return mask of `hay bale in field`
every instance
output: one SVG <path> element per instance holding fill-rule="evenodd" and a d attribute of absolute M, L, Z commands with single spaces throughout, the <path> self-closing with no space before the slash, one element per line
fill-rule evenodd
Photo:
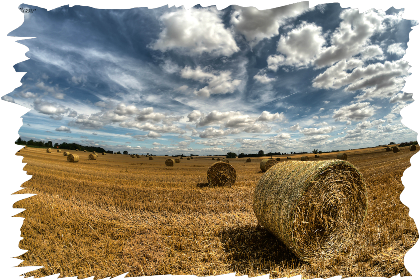
<path fill-rule="evenodd" d="M 281 161 L 281 159 L 280 158 L 276 158 L 276 161 Z"/>
<path fill-rule="evenodd" d="M 260 170 L 261 168 L 262 172 L 265 172 L 270 168 L 276 164 L 277 164 L 277 161 L 272 159 L 263 159 L 260 163 Z"/>
<path fill-rule="evenodd" d="M 222 162 L 229 163 L 229 160 L 225 159 L 222 159 Z"/>
<path fill-rule="evenodd" d="M 398 152 L 401 150 L 396 146 L 395 146 L 392 148 L 394 153 Z"/>
<path fill-rule="evenodd" d="M 102 152 L 102 155 L 106 155 L 106 152 Z"/>
<path fill-rule="evenodd" d="M 343 249 L 351 247 L 358 231 L 362 225 L 367 211 L 366 187 L 361 173 L 349 162 L 341 160 L 325 160 L 323 161 L 284 161 L 270 168 L 260 179 L 254 191 L 253 209 L 259 223 L 278 238 L 298 257 L 302 260 L 311 263 L 322 261 L 328 262 L 341 253 Z"/>
<path fill-rule="evenodd" d="M 180 159 L 175 159 L 175 163 L 180 163 Z"/>
<path fill-rule="evenodd" d="M 207 172 L 207 179 L 210 187 L 211 186 L 231 186 L 235 183 L 236 179 L 236 170 L 229 163 L 223 162 L 216 162 L 210 166 Z"/>
<path fill-rule="evenodd" d="M 58 148 L 57 152 L 61 152 L 60 148 L 59 150 Z"/>
<path fill-rule="evenodd" d="M 386 151 L 389 152 L 393 150 L 389 147 L 386 147 Z"/>
<path fill-rule="evenodd" d="M 301 161 L 308 161 L 309 159 L 309 157 L 307 156 L 302 156 L 301 159 Z"/>
<path fill-rule="evenodd" d="M 140 158 L 140 155 L 136 155 L 136 158 Z"/>
<path fill-rule="evenodd" d="M 85 149 L 84 152 L 87 152 Z"/>
<path fill-rule="evenodd" d="M 215 160 L 214 156 L 212 159 L 213 160 Z"/>
<path fill-rule="evenodd" d="M 291 157 L 287 157 L 287 159 L 293 159 Z"/>
<path fill-rule="evenodd" d="M 46 151 L 47 153 L 51 153 L 52 151 L 51 147 L 50 149 L 49 147 Z"/>
<path fill-rule="evenodd" d="M 68 156 L 70 154 L 68 152 L 64 152 L 63 154 L 64 156 Z"/>
<path fill-rule="evenodd" d="M 97 155 L 91 154 L 90 153 L 88 157 L 90 161 L 91 160 L 96 160 L 97 159 Z"/>
<path fill-rule="evenodd" d="M 411 145 L 410 147 L 410 151 L 416 151 L 416 146 L 415 145 Z"/>
<path fill-rule="evenodd" d="M 173 166 L 174 164 L 174 160 L 172 159 L 168 159 L 165 161 L 165 165 L 168 166 Z"/>
<path fill-rule="evenodd" d="M 249 158 L 245 161 L 247 162 L 251 162 L 251 158 Z"/>
<path fill-rule="evenodd" d="M 220 158 L 217 158 L 216 161 L 220 161 Z"/>
<path fill-rule="evenodd" d="M 136 156 L 135 155 L 131 155 L 132 158 L 136 158 Z"/>
<path fill-rule="evenodd" d="M 79 156 L 75 154 L 68 154 L 67 159 L 67 161 L 72 162 L 78 162 L 79 160 Z"/>
<path fill-rule="evenodd" d="M 150 155 L 149 160 L 153 160 L 153 156 L 152 158 Z"/>
<path fill-rule="evenodd" d="M 319 155 L 315 155 L 315 158 L 320 158 L 320 156 Z"/>
<path fill-rule="evenodd" d="M 76 151 L 79 151 L 77 148 Z"/>
<path fill-rule="evenodd" d="M 346 160 L 347 160 L 347 154 L 345 153 L 340 153 L 338 154 L 337 155 L 337 159 Z"/>
<path fill-rule="evenodd" d="M 187 157 L 187 160 L 190 160 L 190 157 Z"/>
<path fill-rule="evenodd" d="M 191 159 L 193 159 L 192 155 L 190 158 Z"/>

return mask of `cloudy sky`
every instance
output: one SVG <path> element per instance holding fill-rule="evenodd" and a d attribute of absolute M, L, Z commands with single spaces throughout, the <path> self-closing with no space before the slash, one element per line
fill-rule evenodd
<path fill-rule="evenodd" d="M 345 149 L 416 140 L 416 133 L 401 124 L 400 110 L 413 101 L 412 93 L 402 92 L 405 80 L 410 74 L 409 62 L 403 60 L 411 28 L 418 22 L 403 18 L 403 9 L 373 10 L 362 13 L 355 9 L 342 9 L 338 3 L 319 5 L 310 9 L 308 1 L 266 10 L 258 10 L 252 7 L 230 6 L 222 10 L 212 7 L 186 9 L 182 7 L 140 8 L 121 10 L 101 9 L 79 6 L 65 6 L 48 11 L 39 7 L 24 5 L 20 7 L 36 9 L 35 13 L 26 13 L 23 25 L 10 33 L 10 36 L 37 37 L 20 42 L 30 49 L 26 56 L 30 59 L 15 65 L 16 72 L 28 72 L 21 81 L 23 85 L 1 99 L 33 109 L 23 116 L 23 127 L 18 131 L 22 138 L 58 142 L 73 142 L 85 145 L 95 145 L 116 151 L 128 151 L 132 153 L 177 154 L 221 154 L 231 151 L 236 152 L 255 153 L 262 149 L 266 152 L 280 152 Z"/>

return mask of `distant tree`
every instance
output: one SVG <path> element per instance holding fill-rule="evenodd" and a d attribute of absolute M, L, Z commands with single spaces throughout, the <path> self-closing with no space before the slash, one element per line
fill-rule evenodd
<path fill-rule="evenodd" d="M 258 153 L 259 156 L 264 156 L 264 151 L 262 150 L 261 149 Z"/>
<path fill-rule="evenodd" d="M 317 154 L 318 153 L 318 149 L 314 149 L 312 152 L 312 153 Z"/>
<path fill-rule="evenodd" d="M 226 158 L 236 158 L 237 156 L 237 154 L 232 152 L 228 152 L 226 156 Z"/>
<path fill-rule="evenodd" d="M 128 151 L 123 151 L 123 154 L 127 155 L 128 153 Z"/>
<path fill-rule="evenodd" d="M 117 154 L 121 154 L 120 150 L 119 152 L 118 150 Z"/>
<path fill-rule="evenodd" d="M 21 144 L 22 143 L 22 139 L 20 137 L 16 140 L 15 144 Z"/>
<path fill-rule="evenodd" d="M 394 145 L 396 143 L 394 142 L 390 142 L 389 145 Z"/>
<path fill-rule="evenodd" d="M 242 158 L 246 156 L 245 155 L 244 153 L 240 153 L 238 156 L 238 158 Z"/>

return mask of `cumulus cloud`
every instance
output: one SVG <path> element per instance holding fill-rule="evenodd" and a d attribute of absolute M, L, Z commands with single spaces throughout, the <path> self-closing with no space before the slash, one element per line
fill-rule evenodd
<path fill-rule="evenodd" d="M 305 128 L 300 130 L 300 132 L 304 134 L 306 136 L 318 135 L 322 134 L 326 134 L 332 132 L 335 128 L 335 126 L 327 126 L 329 127 L 315 128 Z"/>
<path fill-rule="evenodd" d="M 195 80 L 208 85 L 198 90 L 194 90 L 194 94 L 204 97 L 208 97 L 213 94 L 221 94 L 232 93 L 236 90 L 239 85 L 241 81 L 236 79 L 231 79 L 231 71 L 221 71 L 213 73 L 204 71 L 199 67 L 192 69 L 187 66 L 181 71 L 181 76 L 182 78 Z"/>
<path fill-rule="evenodd" d="M 288 133 L 283 133 L 279 134 L 275 136 L 274 137 L 274 138 L 281 139 L 287 139 L 291 138 L 290 134 Z"/>
<path fill-rule="evenodd" d="M 270 78 L 265 75 L 267 74 L 260 75 L 258 74 L 253 77 L 253 78 L 260 83 L 266 84 L 276 80 L 275 78 Z"/>
<path fill-rule="evenodd" d="M 409 101 L 413 101 L 413 97 L 412 99 L 413 94 L 411 93 L 402 92 L 395 95 L 390 99 L 390 103 L 394 103 L 402 101 L 404 102 Z"/>
<path fill-rule="evenodd" d="M 212 55 L 218 56 L 222 55 L 229 56 L 238 51 L 239 49 L 230 31 L 224 28 L 222 20 L 220 16 L 220 12 L 215 8 L 197 9 L 192 8 L 188 10 L 180 9 L 174 12 L 163 14 L 160 19 L 164 27 L 156 42 L 152 43 L 150 47 L 155 50 L 166 51 L 166 50 L 177 49 L 182 51 L 186 54 L 197 54 L 208 53 Z"/>
<path fill-rule="evenodd" d="M 247 126 L 243 131 L 249 133 L 268 133 L 272 130 L 266 124 L 260 123 L 254 123 L 252 124 Z"/>
<path fill-rule="evenodd" d="M 158 125 L 146 122 L 147 123 L 142 123 L 134 121 L 127 121 L 129 122 L 124 122 L 120 123 L 120 127 L 136 128 L 143 131 L 151 131 L 159 133 L 173 133 L 182 134 L 186 132 L 179 127 L 174 125 Z"/>
<path fill-rule="evenodd" d="M 374 107 L 369 104 L 371 103 L 367 102 L 362 102 L 364 103 L 357 103 L 342 107 L 338 110 L 336 110 L 335 109 L 333 118 L 338 121 L 342 122 L 347 121 L 361 121 L 366 119 L 374 115 L 376 111 Z"/>
<path fill-rule="evenodd" d="M 290 127 L 289 126 L 289 130 L 294 131 L 296 131 L 300 129 L 299 123 L 297 123 L 297 124 Z"/>
<path fill-rule="evenodd" d="M 211 124 L 220 124 L 228 121 L 231 119 L 239 117 L 243 117 L 243 115 L 239 112 L 232 111 L 226 112 L 219 112 L 214 110 L 208 114 L 200 118 L 198 124 L 197 122 L 197 127 L 210 125 Z"/>
<path fill-rule="evenodd" d="M 380 46 L 376 45 L 371 45 L 364 48 L 361 53 L 361 58 L 363 61 L 374 60 L 372 59 L 382 60 L 386 58 L 383 56 L 383 52 Z"/>
<path fill-rule="evenodd" d="M 122 104 L 118 104 L 114 111 L 114 113 L 119 115 L 122 116 L 129 116 L 137 113 L 138 111 L 138 109 L 133 105 L 126 106 L 125 104 L 121 103 Z M 151 110 L 153 111 L 153 107 Z"/>
<path fill-rule="evenodd" d="M 210 128 L 207 128 L 203 131 L 199 133 L 199 137 L 202 138 L 211 138 L 225 136 L 230 134 L 230 131 L 228 130 L 217 129 L 212 127 L 208 127 Z"/>
<path fill-rule="evenodd" d="M 36 98 L 37 96 L 38 95 L 31 92 L 20 92 L 18 95 L 24 98 Z"/>
<path fill-rule="evenodd" d="M 164 114 L 160 113 L 154 113 L 153 111 L 153 107 L 149 107 L 142 110 L 138 111 L 138 115 L 136 118 L 137 121 L 141 122 L 145 121 L 158 122 L 164 120 L 166 116 Z"/>
<path fill-rule="evenodd" d="M 1 99 L 8 102 L 15 103 L 15 100 L 11 97 L 7 95 L 3 95 Z"/>
<path fill-rule="evenodd" d="M 202 113 L 198 110 L 194 110 L 186 117 L 188 117 L 188 121 L 190 122 L 194 122 L 198 120 L 199 120 L 202 115 Z"/>
<path fill-rule="evenodd" d="M 260 121 L 264 122 L 271 121 L 277 121 L 281 122 L 281 121 L 285 120 L 285 117 L 283 113 L 284 112 L 280 113 L 276 112 L 278 113 L 271 114 L 271 113 L 267 111 L 263 111 L 259 117 L 258 117 L 256 121 Z"/>
<path fill-rule="evenodd" d="M 302 138 L 301 137 L 301 141 L 304 143 L 315 144 L 323 144 L 321 143 L 331 137 L 329 136 L 331 135 L 312 135 L 314 136 L 310 136 Z"/>
<path fill-rule="evenodd" d="M 69 128 L 65 126 L 61 126 L 57 128 L 54 130 L 64 132 L 71 133 L 71 132 L 70 128 Z"/>
<path fill-rule="evenodd" d="M 162 135 L 156 132 L 152 131 L 150 131 L 147 135 L 148 138 L 158 138 L 162 136 Z"/>
<path fill-rule="evenodd" d="M 65 113 L 66 113 L 70 110 L 69 109 L 61 105 L 38 99 L 34 101 L 34 108 L 37 112 L 48 115 L 52 118 L 57 120 L 61 120 Z"/>
<path fill-rule="evenodd" d="M 328 123 L 324 121 L 324 122 L 316 124 L 313 125 L 315 126 L 327 126 L 328 124 Z"/>
<path fill-rule="evenodd" d="M 388 53 L 393 54 L 400 56 L 404 56 L 405 52 L 405 49 L 402 48 L 401 43 L 395 43 L 388 46 L 387 51 Z"/>

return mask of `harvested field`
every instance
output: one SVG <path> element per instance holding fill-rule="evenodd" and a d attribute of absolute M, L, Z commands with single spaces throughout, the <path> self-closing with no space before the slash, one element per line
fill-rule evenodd
<path fill-rule="evenodd" d="M 215 161 L 210 157 L 198 157 L 167 168 L 164 163 L 167 158 L 156 156 L 151 162 L 146 156 L 133 161 L 130 157 L 117 154 L 90 161 L 86 152 L 62 150 L 80 156 L 77 164 L 69 162 L 61 153 L 46 153 L 44 149 L 27 148 L 20 151 L 18 156 L 23 156 L 24 170 L 33 177 L 22 185 L 23 189 L 16 193 L 38 194 L 14 203 L 14 207 L 27 209 L 15 216 L 25 218 L 21 229 L 23 238 L 19 244 L 20 249 L 29 250 L 18 258 L 24 261 L 18 266 L 45 266 L 40 269 L 26 273 L 25 276 L 43 277 L 59 273 L 61 277 L 76 277 L 83 278 L 93 276 L 97 279 L 116 276 L 128 272 L 127 277 L 170 274 L 186 274 L 204 276 L 231 273 L 254 276 L 270 273 L 273 278 L 301 275 L 305 278 L 342 276 L 349 277 L 391 277 L 400 273 L 408 275 L 404 267 L 404 254 L 418 241 L 418 231 L 407 207 L 401 203 L 399 197 L 404 188 L 400 178 L 410 165 L 410 159 L 416 152 L 404 147 L 397 153 L 388 153 L 383 147 L 346 151 L 348 161 L 360 171 L 365 181 L 368 204 L 367 215 L 353 246 L 347 248 L 342 255 L 329 264 L 310 265 L 301 261 L 280 241 L 266 229 L 258 226 L 256 217 L 253 211 L 253 194 L 258 181 L 265 173 L 260 172 L 261 157 L 245 164 L 244 159 L 228 159 L 236 171 L 236 180 L 232 187 L 200 188 L 196 186 L 207 184 L 207 170 Z M 321 160 L 336 159 L 337 153 L 324 153 Z M 292 159 L 300 162 L 300 155 L 286 155 Z M 320 160 L 311 155 L 308 162 Z"/>

